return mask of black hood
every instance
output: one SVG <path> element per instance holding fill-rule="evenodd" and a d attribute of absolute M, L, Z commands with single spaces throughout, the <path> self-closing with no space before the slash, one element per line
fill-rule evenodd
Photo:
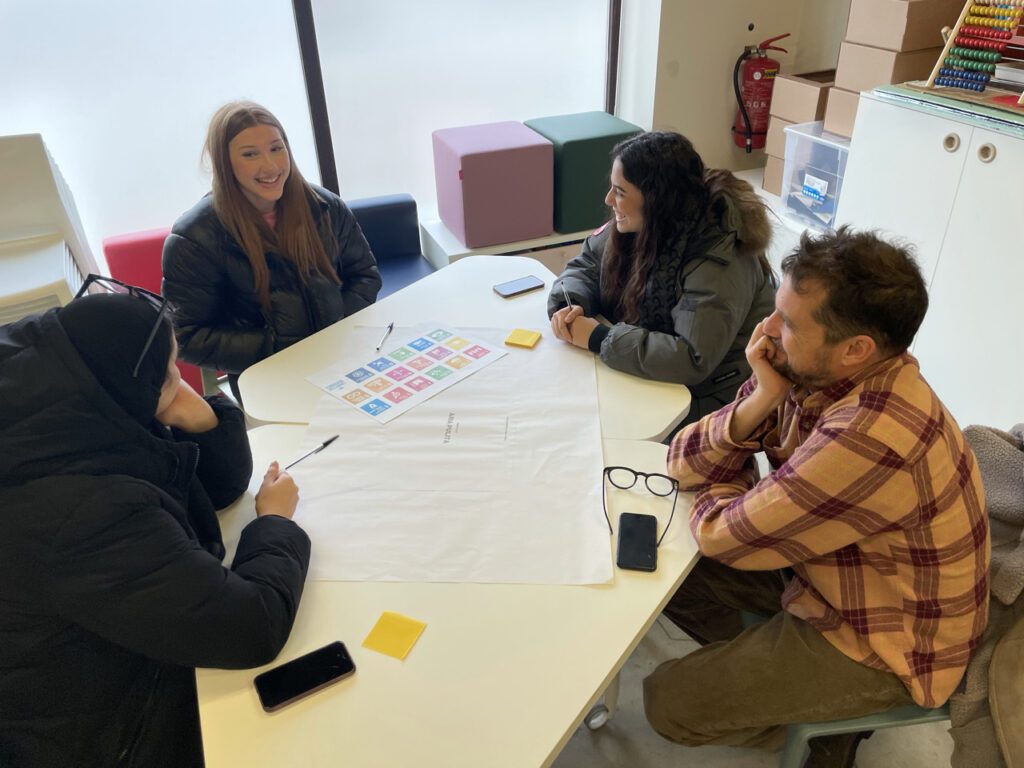
<path fill-rule="evenodd" d="M 167 488 L 184 488 L 192 476 L 198 451 L 194 444 L 169 442 L 131 418 L 107 393 L 78 354 L 58 320 L 56 308 L 40 315 L 34 315 L 0 328 L 0 486 L 16 486 L 43 477 L 74 474 L 115 474 L 133 476 Z"/>

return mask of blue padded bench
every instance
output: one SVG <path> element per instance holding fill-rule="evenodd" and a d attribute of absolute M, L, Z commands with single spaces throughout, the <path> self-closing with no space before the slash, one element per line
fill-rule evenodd
<path fill-rule="evenodd" d="M 378 298 L 383 298 L 434 272 L 434 267 L 422 254 L 416 203 L 410 194 L 396 194 L 347 201 L 348 206 L 355 216 L 376 258 L 383 282 Z"/>

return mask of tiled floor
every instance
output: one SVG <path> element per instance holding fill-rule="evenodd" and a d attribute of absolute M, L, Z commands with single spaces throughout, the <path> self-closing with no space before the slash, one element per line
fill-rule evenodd
<path fill-rule="evenodd" d="M 670 743 L 655 734 L 644 718 L 640 692 L 642 679 L 662 661 L 684 655 L 697 645 L 666 619 L 659 618 L 623 669 L 619 705 L 612 720 L 600 730 L 592 732 L 582 725 L 553 764 L 553 768 L 735 768 L 776 768 L 779 754 L 725 747 L 686 748 Z M 861 745 L 856 760 L 856 768 L 935 768 L 948 765 L 953 743 L 947 732 L 948 722 L 879 731 Z"/>

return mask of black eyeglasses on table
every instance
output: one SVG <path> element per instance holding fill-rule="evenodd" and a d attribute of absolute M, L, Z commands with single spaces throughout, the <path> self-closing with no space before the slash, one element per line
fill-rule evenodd
<path fill-rule="evenodd" d="M 160 295 L 139 287 L 128 284 L 113 278 L 90 273 L 75 296 L 76 299 L 85 295 L 91 286 L 98 286 L 111 293 L 127 294 L 146 301 L 157 310 L 157 316 L 154 324 L 147 338 L 132 372 L 132 377 L 137 377 L 142 362 L 151 346 L 163 320 L 164 315 L 168 310 L 168 301 Z"/>
<path fill-rule="evenodd" d="M 622 466 L 610 466 L 603 469 L 602 496 L 603 511 L 611 534 L 613 531 L 606 502 L 605 479 L 618 489 L 627 490 L 634 487 L 638 479 L 642 477 L 647 491 L 656 496 L 663 497 L 673 496 L 672 506 L 669 519 L 661 535 L 657 540 L 656 547 L 660 545 L 672 522 L 678 496 L 678 481 L 666 475 L 658 473 L 649 473 Z"/>

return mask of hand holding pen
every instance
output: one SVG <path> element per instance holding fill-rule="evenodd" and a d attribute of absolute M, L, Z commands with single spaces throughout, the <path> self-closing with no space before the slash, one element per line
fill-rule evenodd
<path fill-rule="evenodd" d="M 559 284 L 567 305 L 554 313 L 551 318 L 551 327 L 556 337 L 569 343 L 574 343 L 571 327 L 573 322 L 583 315 L 583 309 L 579 304 L 574 304 L 563 283 Z"/>
<path fill-rule="evenodd" d="M 299 496 L 297 487 L 291 475 L 281 469 L 278 462 L 274 461 L 269 466 L 255 499 L 255 508 L 257 517 L 264 517 L 270 515 L 292 519 L 296 509 Z"/>

